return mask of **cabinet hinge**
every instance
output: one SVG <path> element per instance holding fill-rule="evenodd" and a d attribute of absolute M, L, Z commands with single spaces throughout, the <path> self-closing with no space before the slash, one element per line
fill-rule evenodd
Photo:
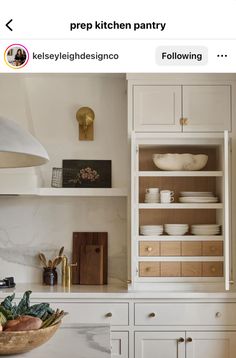
<path fill-rule="evenodd" d="M 136 153 L 140 152 L 139 151 L 139 147 L 137 145 L 136 147 Z"/>

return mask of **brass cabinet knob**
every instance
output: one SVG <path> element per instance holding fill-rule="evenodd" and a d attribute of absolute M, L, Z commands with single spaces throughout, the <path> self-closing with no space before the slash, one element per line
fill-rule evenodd
<path fill-rule="evenodd" d="M 108 312 L 105 316 L 109 318 L 112 317 L 112 313 L 110 312 Z"/>
<path fill-rule="evenodd" d="M 220 318 L 222 316 L 221 312 L 216 312 L 216 315 L 215 313 L 216 318 Z"/>
<path fill-rule="evenodd" d="M 214 273 L 216 272 L 216 269 L 213 265 L 211 268 L 211 272 Z"/>
<path fill-rule="evenodd" d="M 153 312 L 149 314 L 149 317 L 152 318 L 156 317 L 156 313 L 154 312 Z"/>
<path fill-rule="evenodd" d="M 150 252 L 154 249 L 151 247 L 147 247 L 147 251 Z"/>
<path fill-rule="evenodd" d="M 188 125 L 188 118 L 180 118 L 180 125 L 185 126 L 183 125 Z"/>
<path fill-rule="evenodd" d="M 182 343 L 186 340 L 182 337 L 180 337 L 178 340 L 179 343 Z"/>
<path fill-rule="evenodd" d="M 189 337 L 185 340 L 190 343 L 193 341 L 191 337 Z"/>

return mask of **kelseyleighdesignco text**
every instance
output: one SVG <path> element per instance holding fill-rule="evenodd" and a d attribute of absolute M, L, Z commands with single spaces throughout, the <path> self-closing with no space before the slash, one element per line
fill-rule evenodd
<path fill-rule="evenodd" d="M 102 53 L 96 52 L 92 53 L 88 53 L 84 51 L 85 52 L 78 53 L 80 52 L 61 52 L 55 53 L 41 52 L 39 53 L 33 52 L 32 57 L 33 60 L 47 60 L 56 62 L 61 60 L 64 61 L 80 61 L 87 60 L 98 61 L 100 62 L 106 60 L 118 60 L 120 56 L 116 53 Z"/>

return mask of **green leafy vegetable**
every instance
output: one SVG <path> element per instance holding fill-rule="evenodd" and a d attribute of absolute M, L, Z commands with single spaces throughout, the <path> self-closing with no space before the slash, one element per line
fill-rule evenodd
<path fill-rule="evenodd" d="M 58 309 L 55 311 L 50 307 L 49 303 L 41 303 L 30 306 L 30 296 L 33 291 L 26 291 L 23 296 L 18 305 L 12 303 L 16 295 L 14 294 L 5 298 L 3 302 L 0 305 L 0 324 L 5 325 L 7 321 L 15 319 L 20 316 L 27 315 L 40 318 L 43 322 L 42 328 L 45 328 L 55 324 L 59 323 L 62 319 L 67 313 Z"/>
<path fill-rule="evenodd" d="M 8 296 L 3 300 L 5 301 L 1 302 L 1 306 L 5 308 L 7 310 L 11 310 L 13 307 L 12 301 L 14 300 L 15 296 L 15 294 L 10 295 L 12 296 Z"/>

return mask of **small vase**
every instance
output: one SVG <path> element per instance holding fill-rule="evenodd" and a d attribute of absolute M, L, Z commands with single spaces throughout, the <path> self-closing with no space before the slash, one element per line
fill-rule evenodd
<path fill-rule="evenodd" d="M 56 268 L 44 268 L 43 273 L 43 284 L 51 286 L 56 285 L 58 280 L 58 277 Z"/>

